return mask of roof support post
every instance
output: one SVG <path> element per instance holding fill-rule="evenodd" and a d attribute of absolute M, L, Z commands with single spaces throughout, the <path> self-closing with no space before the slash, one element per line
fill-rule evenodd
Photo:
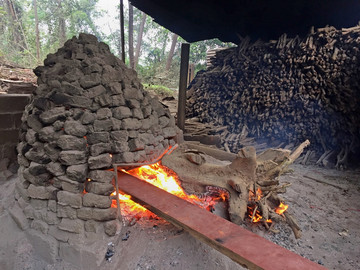
<path fill-rule="evenodd" d="M 188 77 L 189 55 L 190 48 L 190 44 L 188 43 L 182 43 L 181 48 L 181 55 L 180 74 L 179 85 L 178 104 L 177 121 L 177 125 L 180 129 L 184 131 L 185 121 L 186 98 L 187 81 Z"/>
<path fill-rule="evenodd" d="M 120 22 L 121 44 L 121 48 L 122 60 L 125 64 L 125 36 L 124 31 L 125 33 L 124 26 L 124 9 L 123 0 L 120 0 Z"/>

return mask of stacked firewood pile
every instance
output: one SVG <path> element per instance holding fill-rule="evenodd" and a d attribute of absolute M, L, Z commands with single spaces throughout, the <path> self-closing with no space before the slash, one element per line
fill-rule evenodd
<path fill-rule="evenodd" d="M 345 165 L 350 152 L 355 150 L 360 129 L 360 87 L 359 83 L 360 75 L 360 26 L 339 30 L 329 27 L 313 30 L 304 40 L 298 37 L 290 39 L 284 34 L 279 40 L 266 43 L 258 41 L 251 44 L 248 39 L 243 39 L 239 46 L 218 52 L 212 60 L 212 67 L 206 71 L 198 74 L 188 89 L 187 117 L 197 117 L 202 122 L 212 122 L 222 126 L 227 126 L 231 133 L 241 133 L 245 127 L 248 131 L 249 136 L 258 139 L 265 139 L 269 142 L 298 143 L 307 139 L 311 140 L 312 149 L 318 153 L 337 158 L 337 167 Z M 243 145 L 231 144 L 231 150 L 236 153 Z"/>

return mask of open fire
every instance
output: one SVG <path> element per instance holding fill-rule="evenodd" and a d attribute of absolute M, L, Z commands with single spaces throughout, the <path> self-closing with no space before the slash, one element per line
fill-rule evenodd
<path fill-rule="evenodd" d="M 224 191 L 216 189 L 216 192 L 212 192 L 209 195 L 199 196 L 192 194 L 191 195 L 187 194 L 181 186 L 178 178 L 175 172 L 162 165 L 158 162 L 150 165 L 147 165 L 125 171 L 125 172 L 149 183 L 178 197 L 207 210 L 211 210 L 217 202 L 224 201 L 228 198 L 228 194 Z M 121 206 L 121 210 L 122 216 L 138 219 L 143 218 L 154 218 L 156 215 L 142 206 L 132 200 L 130 195 L 120 193 L 119 198 Z M 112 207 L 116 207 L 116 200 L 113 200 Z M 115 196 L 115 192 L 110 195 Z"/>
<path fill-rule="evenodd" d="M 164 166 L 160 162 L 149 165 L 147 165 L 124 171 L 125 172 L 151 184 L 174 195 L 200 207 L 211 211 L 217 202 L 224 202 L 229 198 L 229 194 L 224 190 L 214 187 L 207 187 L 207 192 L 201 195 L 187 194 L 181 186 L 178 178 L 175 172 Z M 119 193 L 119 198 L 121 206 L 121 212 L 122 216 L 129 219 L 152 218 L 156 218 L 156 215 L 131 199 L 131 195 Z M 254 192 L 250 191 L 249 193 L 248 216 L 251 220 L 252 223 L 257 223 L 262 221 L 269 224 L 272 223 L 272 219 L 264 219 L 260 211 L 259 202 L 265 198 L 260 188 L 259 188 Z M 282 202 L 280 202 L 279 206 L 275 208 L 275 212 L 280 215 L 287 210 L 288 206 Z M 115 198 L 112 203 L 112 207 L 117 207 Z M 110 195 L 115 196 L 115 192 Z"/>
<path fill-rule="evenodd" d="M 254 192 L 250 190 L 249 193 L 249 204 L 247 208 L 248 208 L 248 216 L 251 220 L 252 223 L 257 223 L 261 221 L 262 221 L 269 224 L 273 221 L 269 218 L 264 218 L 261 214 L 260 209 L 265 207 L 261 200 L 265 200 L 266 199 L 263 194 L 263 193 L 260 188 L 256 188 L 258 189 Z M 274 211 L 279 215 L 281 215 L 288 209 L 288 205 L 287 205 L 280 201 L 280 204 L 276 207 Z"/>

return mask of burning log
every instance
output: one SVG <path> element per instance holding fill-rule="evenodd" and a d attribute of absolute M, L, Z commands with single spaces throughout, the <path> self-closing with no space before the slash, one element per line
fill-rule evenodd
<path fill-rule="evenodd" d="M 309 142 L 305 140 L 292 154 L 288 150 L 278 149 L 270 149 L 259 155 L 260 159 L 257 159 L 255 149 L 251 147 L 242 148 L 231 162 L 221 161 L 198 151 L 188 150 L 189 144 L 183 144 L 170 155 L 166 156 L 162 159 L 162 164 L 175 172 L 178 176 L 184 188 L 190 193 L 201 193 L 209 190 L 209 186 L 214 188 L 228 191 L 228 209 L 230 220 L 237 224 L 242 224 L 247 216 L 251 219 L 251 222 L 261 222 L 268 229 L 270 229 L 269 223 L 277 221 L 286 221 L 291 227 L 296 237 L 300 237 L 301 233 L 294 218 L 289 215 L 285 216 L 283 214 L 287 208 L 282 199 L 278 197 L 277 193 L 283 193 L 290 184 L 287 183 L 280 185 L 276 177 L 284 171 L 298 157 Z M 193 155 L 199 155 L 199 158 L 194 158 Z M 193 156 L 189 160 L 189 153 Z M 201 160 L 201 162 L 194 162 L 194 160 Z M 271 166 L 264 166 L 264 164 L 271 164 Z"/>

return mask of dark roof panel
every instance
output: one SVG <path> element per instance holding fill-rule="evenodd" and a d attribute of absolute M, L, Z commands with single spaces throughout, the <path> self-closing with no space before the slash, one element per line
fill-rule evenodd
<path fill-rule="evenodd" d="M 253 39 L 260 38 L 264 40 L 276 39 L 285 32 L 290 36 L 303 35 L 308 33 L 311 26 L 322 27 L 329 25 L 339 28 L 355 26 L 360 21 L 360 0 L 354 0 L 233 0 L 224 1 L 216 0 L 195 0 L 191 1 L 157 0 L 129 0 L 132 4 L 149 15 L 153 17 L 156 22 L 179 35 L 189 42 L 193 42 L 206 39 L 218 38 L 224 41 L 230 41 L 238 43 L 239 39 L 239 35 L 243 37 L 249 36 Z"/>

